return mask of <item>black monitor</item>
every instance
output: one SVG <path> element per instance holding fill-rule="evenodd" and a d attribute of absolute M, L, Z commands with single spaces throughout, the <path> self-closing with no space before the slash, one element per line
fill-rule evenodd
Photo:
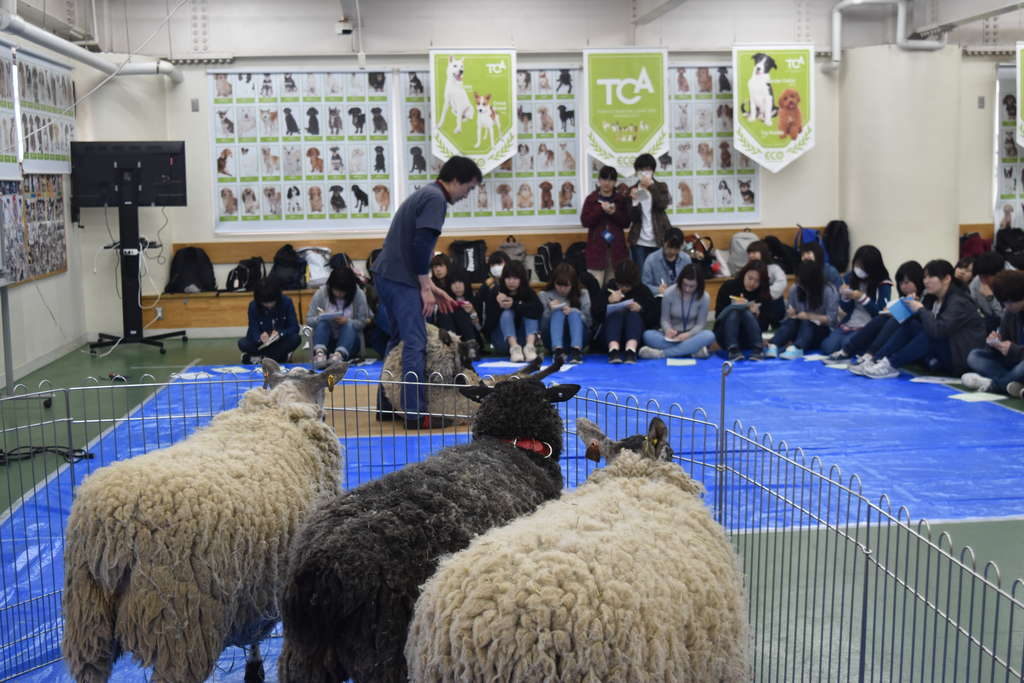
<path fill-rule="evenodd" d="M 185 145 L 183 141 L 131 141 L 125 142 L 71 142 L 72 172 L 72 208 L 131 205 L 140 206 L 186 206 Z"/>

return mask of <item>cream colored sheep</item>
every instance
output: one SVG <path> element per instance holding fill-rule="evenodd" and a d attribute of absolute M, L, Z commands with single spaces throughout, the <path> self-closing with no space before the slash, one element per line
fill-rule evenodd
<path fill-rule="evenodd" d="M 208 679 L 224 646 L 255 644 L 268 635 L 279 616 L 279 600 L 291 538 L 317 498 L 341 490 L 342 457 L 336 434 L 321 418 L 324 387 L 345 375 L 346 364 L 338 364 L 317 375 L 299 367 L 285 374 L 271 359 L 262 361 L 268 387 L 247 391 L 237 408 L 222 413 L 183 442 L 99 469 L 78 487 L 66 530 L 63 651 L 69 671 L 76 681 L 107 681 L 116 658 L 126 650 L 143 666 L 153 668 L 153 681 L 200 682 Z M 247 666 L 246 680 L 263 672 L 257 655 Z"/>
<path fill-rule="evenodd" d="M 467 549 L 445 559 L 421 591 L 407 638 L 406 655 L 411 681 L 690 681 L 694 682 L 749 681 L 746 612 L 742 576 L 736 556 L 722 528 L 713 521 L 701 498 L 702 488 L 677 465 L 624 451 L 578 489 L 544 505 L 531 514 L 476 538 Z M 652 446 L 665 442 L 664 425 L 657 419 L 646 441 Z M 589 443 L 609 456 L 598 439 Z"/>

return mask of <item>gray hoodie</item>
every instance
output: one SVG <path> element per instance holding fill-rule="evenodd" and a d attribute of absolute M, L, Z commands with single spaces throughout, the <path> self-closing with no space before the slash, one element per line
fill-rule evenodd
<path fill-rule="evenodd" d="M 347 316 L 357 331 L 362 330 L 372 317 L 370 310 L 367 303 L 365 294 L 361 288 L 357 288 L 351 304 L 346 307 L 341 299 L 335 303 L 331 304 L 326 285 L 322 285 L 317 291 L 312 298 L 304 323 L 314 328 L 322 316 L 329 317 L 339 313 Z"/>

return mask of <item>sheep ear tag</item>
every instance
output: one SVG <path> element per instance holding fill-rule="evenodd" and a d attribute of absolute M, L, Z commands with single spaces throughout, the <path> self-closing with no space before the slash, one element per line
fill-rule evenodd
<path fill-rule="evenodd" d="M 332 373 L 328 373 L 326 380 L 326 384 L 328 392 L 332 392 L 336 384 L 336 376 Z"/>

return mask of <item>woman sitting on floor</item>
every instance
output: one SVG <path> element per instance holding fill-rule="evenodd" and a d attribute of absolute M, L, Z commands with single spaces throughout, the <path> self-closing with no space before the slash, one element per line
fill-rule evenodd
<path fill-rule="evenodd" d="M 356 356 L 361 350 L 361 332 L 370 321 L 372 316 L 363 291 L 354 272 L 348 266 L 332 270 L 326 283 L 313 295 L 304 323 L 312 328 L 312 358 L 314 368 L 319 369 L 331 362 L 347 360 Z"/>
<path fill-rule="evenodd" d="M 552 350 L 552 356 L 576 364 L 583 362 L 583 349 L 591 324 L 590 299 L 588 291 L 582 288 L 575 268 L 567 262 L 562 262 L 553 269 L 550 284 L 539 295 L 543 308 L 541 327 L 546 343 Z M 569 338 L 569 351 L 566 355 L 565 338 L 567 329 Z"/>
<path fill-rule="evenodd" d="M 660 308 L 657 300 L 640 280 L 640 268 L 632 261 L 628 260 L 620 263 L 615 267 L 615 278 L 607 284 L 607 306 L 605 316 L 604 334 L 607 343 L 609 363 L 636 363 L 637 349 L 645 329 L 652 328 L 658 324 Z"/>
<path fill-rule="evenodd" d="M 525 267 L 519 261 L 510 261 L 506 264 L 496 287 L 491 290 L 485 304 L 484 331 L 489 337 L 495 351 L 500 354 L 508 353 L 512 362 L 533 361 L 537 356 L 535 344 L 543 309 L 537 294 L 532 290 Z"/>
<path fill-rule="evenodd" d="M 758 259 L 748 262 L 735 276 L 720 287 L 716 299 L 714 334 L 720 347 L 726 350 L 730 361 L 735 362 L 744 359 L 744 350 L 751 350 L 750 360 L 764 360 L 762 333 L 770 323 L 769 304 L 771 300 L 770 277 L 764 263 Z"/>
<path fill-rule="evenodd" d="M 853 269 L 843 277 L 843 284 L 839 289 L 841 314 L 839 324 L 820 345 L 822 353 L 833 355 L 835 359 L 844 358 L 841 348 L 855 333 L 866 325 L 885 308 L 891 295 L 892 285 L 880 251 L 872 245 L 864 245 L 857 250 L 853 259 Z"/>
<path fill-rule="evenodd" d="M 821 264 L 811 260 L 803 260 L 797 268 L 797 280 L 787 296 L 787 316 L 776 331 L 765 353 L 770 358 L 794 359 L 802 357 L 804 353 L 816 349 L 828 335 L 837 318 L 838 304 L 838 293 L 832 285 L 824 281 Z M 778 350 L 780 346 L 786 348 L 780 355 Z"/>
<path fill-rule="evenodd" d="M 971 349 L 983 347 L 985 340 L 985 324 L 965 285 L 955 278 L 953 265 L 946 260 L 932 260 L 924 268 L 924 301 L 906 300 L 905 304 L 921 327 L 901 325 L 874 359 L 857 373 L 875 379 L 893 378 L 900 374 L 898 368 L 910 363 L 921 361 L 931 370 L 963 374 L 967 369 L 966 359 Z"/>
<path fill-rule="evenodd" d="M 1000 272 L 992 278 L 990 286 L 993 293 L 1002 306 L 1003 312 L 998 330 L 991 332 L 986 339 L 986 347 L 971 350 L 966 363 L 974 371 L 962 375 L 961 382 L 970 389 L 1008 394 L 1014 398 L 1024 398 L 1024 314 L 1024 271 L 1015 270 Z"/>
<path fill-rule="evenodd" d="M 847 359 L 853 359 L 848 369 L 858 375 L 863 367 L 878 355 L 893 334 L 899 329 L 901 324 L 915 326 L 920 325 L 919 321 L 913 318 L 901 322 L 893 317 L 890 311 L 887 307 L 864 326 L 855 332 L 839 351 L 834 352 L 826 362 L 843 362 Z M 920 298 L 924 293 L 923 279 L 924 275 L 923 267 L 916 261 L 907 261 L 898 268 L 895 278 L 900 297 Z"/>
<path fill-rule="evenodd" d="M 682 267 L 674 283 L 665 290 L 661 302 L 660 330 L 648 329 L 643 334 L 644 347 L 639 350 L 639 357 L 647 359 L 689 356 L 708 358 L 710 354 L 707 347 L 716 340 L 713 331 L 705 329 L 710 307 L 710 296 L 705 290 L 704 278 L 700 268 L 690 262 Z"/>

